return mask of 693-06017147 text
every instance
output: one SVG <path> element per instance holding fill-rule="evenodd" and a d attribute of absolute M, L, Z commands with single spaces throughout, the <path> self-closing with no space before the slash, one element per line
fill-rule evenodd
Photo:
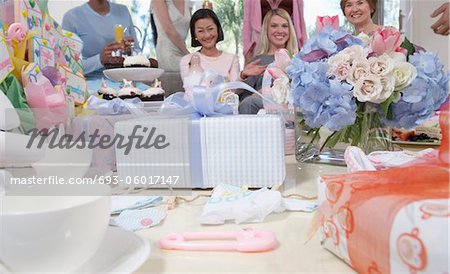
<path fill-rule="evenodd" d="M 123 179 L 116 175 L 110 176 L 99 176 L 97 175 L 93 178 L 76 177 L 72 178 L 66 178 L 52 175 L 47 177 L 39 177 L 35 176 L 20 178 L 16 177 L 10 179 L 10 184 L 13 185 L 85 185 L 100 184 L 115 185 L 119 184 L 136 185 L 144 186 L 147 185 L 176 185 L 179 180 L 180 176 L 160 176 L 156 175 L 148 176 L 125 176 Z"/>
<path fill-rule="evenodd" d="M 140 186 L 149 185 L 176 185 L 179 180 L 179 176 L 163 176 L 155 175 L 147 176 L 141 175 L 143 176 L 127 176 L 123 177 L 115 176 L 101 176 L 97 179 L 99 183 L 110 184 L 117 184 L 138 185 L 142 185 Z"/>

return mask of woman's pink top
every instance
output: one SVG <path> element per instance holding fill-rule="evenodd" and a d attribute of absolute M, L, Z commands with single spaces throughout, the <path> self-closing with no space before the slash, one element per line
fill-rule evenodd
<path fill-rule="evenodd" d="M 238 55 L 225 52 L 222 52 L 221 56 L 215 57 L 209 57 L 200 53 L 200 65 L 205 72 L 208 69 L 214 70 L 219 74 L 225 77 L 230 81 L 236 81 L 240 80 L 240 68 Z M 189 63 L 191 58 L 194 53 L 183 56 L 180 62 L 180 71 L 182 79 L 188 75 L 189 71 Z"/>

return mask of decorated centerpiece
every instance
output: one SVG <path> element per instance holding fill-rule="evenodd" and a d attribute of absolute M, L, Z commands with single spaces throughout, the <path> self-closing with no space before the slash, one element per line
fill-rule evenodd
<path fill-rule="evenodd" d="M 371 37 L 364 35 L 354 36 L 342 29 L 328 25 L 311 37 L 304 47 L 292 60 L 286 71 L 291 80 L 291 103 L 300 111 L 302 123 L 310 128 L 311 144 L 319 137 L 319 128 L 325 128 L 332 132 L 325 139 L 321 148 L 328 147 L 332 148 L 339 142 L 344 142 L 361 147 L 366 153 L 376 150 L 389 150 L 391 138 L 388 126 L 408 129 L 416 127 L 430 118 L 446 99 L 449 93 L 448 76 L 444 73 L 442 64 L 434 53 L 417 50 L 415 46 L 393 28 L 381 28 L 375 31 Z M 308 145 L 297 147 L 297 159 L 302 160 L 312 146 Z M 332 22 L 336 22 L 328 18 Z"/>

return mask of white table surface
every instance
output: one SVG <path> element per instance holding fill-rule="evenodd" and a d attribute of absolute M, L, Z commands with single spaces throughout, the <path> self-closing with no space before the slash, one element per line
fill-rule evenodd
<path fill-rule="evenodd" d="M 304 245 L 304 240 L 309 228 L 313 213 L 287 212 L 269 215 L 262 223 L 243 224 L 227 223 L 223 225 L 211 226 L 201 225 L 198 220 L 207 198 L 201 198 L 193 202 L 179 204 L 175 209 L 168 211 L 166 219 L 160 225 L 136 232 L 141 236 L 149 241 L 151 246 L 151 255 L 141 268 L 136 273 L 235 273 L 239 272 L 252 273 L 300 273 L 304 272 L 325 273 L 355 273 L 350 267 L 334 255 L 323 248 L 316 237 Z M 167 234 L 177 232 L 210 231 L 234 231 L 249 227 L 271 231 L 276 235 L 279 245 L 275 250 L 259 253 L 219 252 L 201 252 L 161 250 L 158 244 L 159 239 Z M 320 175 L 342 173 L 347 172 L 344 167 L 314 164 L 302 164 L 302 169 L 298 170 L 294 155 L 286 157 L 287 176 L 285 183 L 280 189 L 283 195 L 295 193 L 310 196 L 317 196 L 316 177 Z M 192 193 L 193 197 L 200 194 L 204 194 L 209 192 L 199 190 Z"/>

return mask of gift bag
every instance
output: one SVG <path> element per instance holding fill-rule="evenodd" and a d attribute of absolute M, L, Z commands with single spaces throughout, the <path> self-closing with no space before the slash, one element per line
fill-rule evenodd
<path fill-rule="evenodd" d="M 5 80 L 0 86 L 0 88 L 4 94 L 8 97 L 18 114 L 21 122 L 21 127 L 23 128 L 24 132 L 28 132 L 29 130 L 33 129 L 35 125 L 35 121 L 33 113 L 28 104 L 25 95 L 24 91 L 20 83 L 14 75 L 8 75 Z"/>

